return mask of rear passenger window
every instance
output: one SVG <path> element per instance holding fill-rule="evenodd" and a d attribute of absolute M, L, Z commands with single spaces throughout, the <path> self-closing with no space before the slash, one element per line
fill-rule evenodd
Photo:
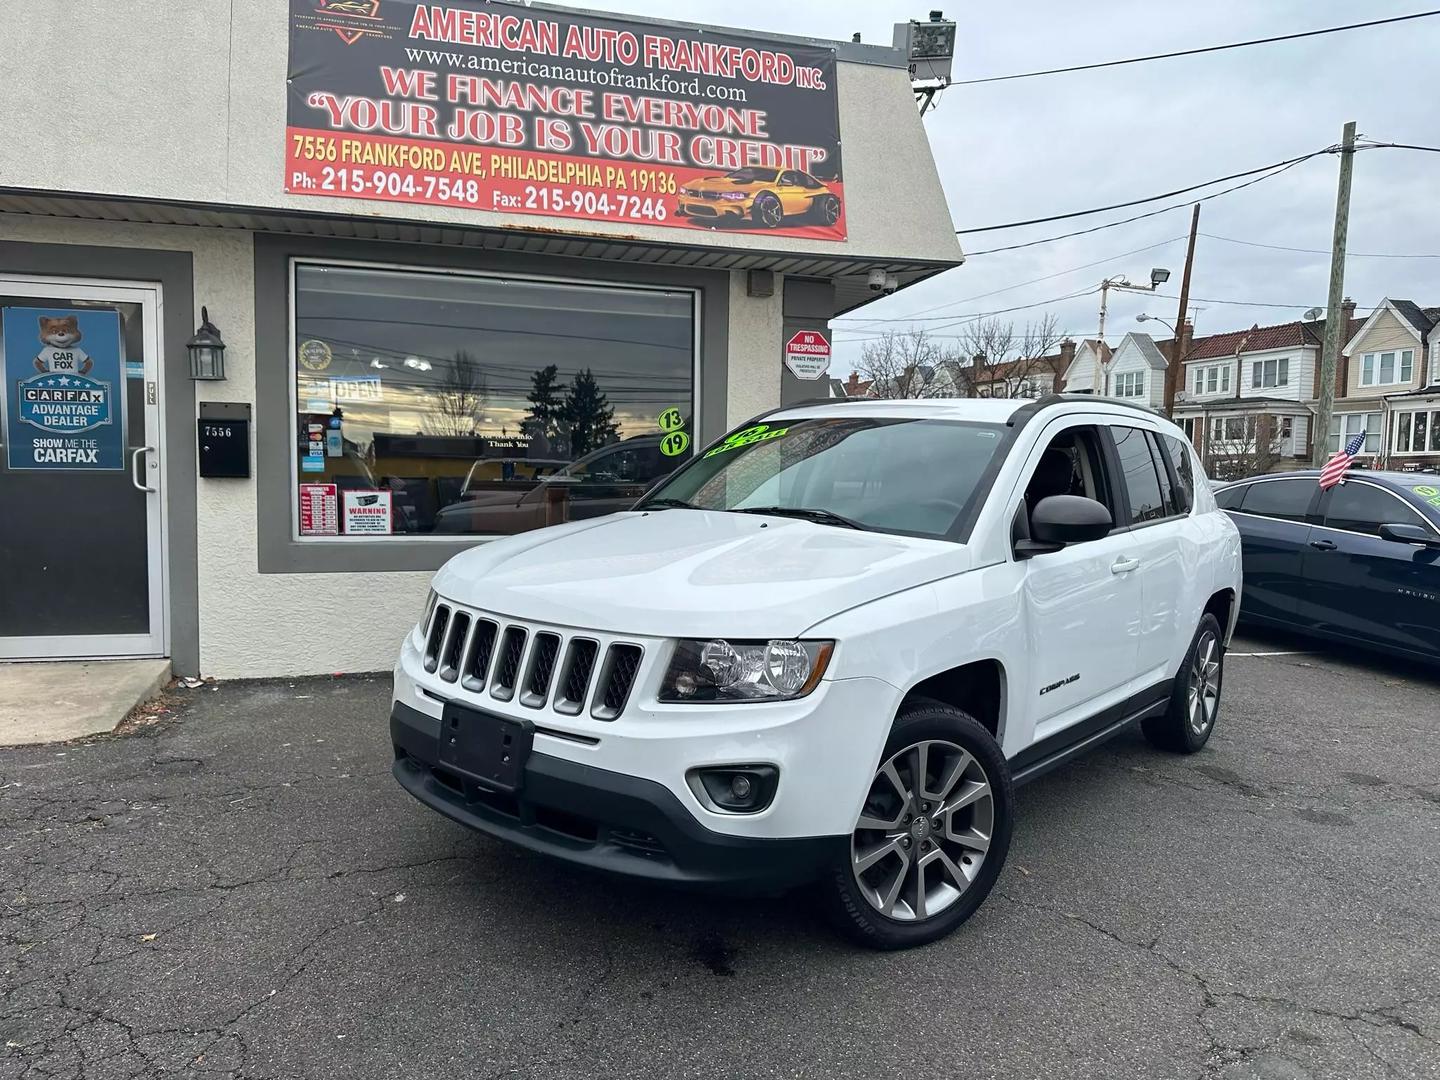
<path fill-rule="evenodd" d="M 1132 520 L 1137 523 L 1156 520 L 1166 516 L 1172 511 L 1167 508 L 1165 494 L 1161 484 L 1162 464 L 1157 472 L 1157 465 L 1147 433 L 1138 429 L 1117 426 L 1111 428 L 1120 460 L 1120 465 L 1129 499 Z"/>
<path fill-rule="evenodd" d="M 1214 496 L 1217 504 L 1223 510 L 1238 510 L 1248 489 L 1248 485 L 1240 485 L 1226 488 L 1215 492 Z"/>
<path fill-rule="evenodd" d="M 1419 514 L 1388 492 L 1364 483 L 1347 482 L 1333 488 L 1325 517 L 1325 524 L 1331 528 L 1377 535 L 1381 524 L 1400 524 L 1425 525 L 1424 521 Z"/>
<path fill-rule="evenodd" d="M 1317 489 L 1317 481 L 1313 478 L 1297 478 L 1253 483 L 1246 488 L 1243 501 L 1238 508 L 1244 513 L 1292 521 L 1303 521 L 1311 501 Z"/>
<path fill-rule="evenodd" d="M 1194 495 L 1195 487 L 1193 462 L 1189 444 L 1186 440 L 1165 434 L 1163 439 L 1173 465 L 1177 480 L 1176 500 L 1178 513 L 1188 513 L 1194 505 Z"/>

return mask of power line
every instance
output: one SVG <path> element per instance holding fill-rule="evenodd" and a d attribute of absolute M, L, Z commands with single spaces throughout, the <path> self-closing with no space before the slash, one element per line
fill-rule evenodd
<path fill-rule="evenodd" d="M 1292 165 L 1327 151 L 1323 150 L 1187 186 L 1160 194 L 1101 207 L 1008 223 L 956 230 L 956 235 L 963 235 L 1015 228 L 1102 213 L 1170 198 L 1206 187 Z"/>
<path fill-rule="evenodd" d="M 1182 203 L 1081 230 L 1036 240 L 966 253 L 967 258 L 983 255 L 1022 249 L 1096 232 L 1186 208 L 1196 202 L 1204 202 L 1242 189 L 1275 177 L 1302 162 L 1321 155 L 1335 152 L 1336 147 L 1330 147 L 1292 161 L 1284 166 L 1225 189 Z"/>
<path fill-rule="evenodd" d="M 941 310 L 1056 278 L 1166 246 L 1184 238 L 1183 235 L 1129 251 L 1102 258 L 1086 264 L 992 290 L 986 293 L 979 294 L 916 311 L 896 318 L 909 318 Z M 842 317 L 834 322 L 868 322 L 877 321 L 875 317 Z"/>
<path fill-rule="evenodd" d="M 1314 30 L 1241 41 L 1225 44 L 1088 64 L 963 80 L 953 80 L 950 86 L 983 84 L 1105 68 L 1223 51 L 1305 38 L 1407 21 L 1440 15 L 1440 9 Z"/>
<path fill-rule="evenodd" d="M 1221 236 L 1202 232 L 1198 234 L 1207 238 L 1229 243 L 1251 247 L 1290 252 L 1324 255 L 1331 255 L 1330 249 L 1310 249 L 1289 246 L 1268 244 Z M 1413 259 L 1440 259 L 1440 254 L 1363 253 L 1346 251 L 1346 258 Z"/>

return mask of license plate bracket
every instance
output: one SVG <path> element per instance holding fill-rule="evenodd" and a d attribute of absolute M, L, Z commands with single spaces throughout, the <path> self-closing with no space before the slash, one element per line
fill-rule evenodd
<path fill-rule="evenodd" d="M 485 787 L 511 793 L 518 791 L 523 783 L 525 767 L 533 744 L 534 727 L 529 721 L 507 719 L 448 702 L 442 712 L 439 751 L 440 764 L 469 776 Z"/>

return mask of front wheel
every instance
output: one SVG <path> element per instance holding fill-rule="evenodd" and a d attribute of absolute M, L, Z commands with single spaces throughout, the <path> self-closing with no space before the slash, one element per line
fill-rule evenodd
<path fill-rule="evenodd" d="M 995 883 L 1007 855 L 1013 819 L 1013 793 L 1007 764 L 995 739 L 971 715 L 939 702 L 917 699 L 902 705 L 848 844 L 821 881 L 827 908 L 840 931 L 860 944 L 885 951 L 927 944 L 953 931 L 977 909 Z"/>
<path fill-rule="evenodd" d="M 768 192 L 764 192 L 757 196 L 753 204 L 752 217 L 754 222 L 764 228 L 776 228 L 782 223 L 784 215 L 783 207 L 780 201 L 775 195 Z"/>
<path fill-rule="evenodd" d="M 834 226 L 838 221 L 841 209 L 839 200 L 834 195 L 824 195 L 815 202 L 814 211 L 816 217 L 823 225 Z"/>
<path fill-rule="evenodd" d="M 1194 753 L 1204 746 L 1212 734 L 1218 717 L 1223 680 L 1223 648 L 1220 625 L 1214 615 L 1206 613 L 1201 620 L 1174 685 L 1166 714 L 1142 721 L 1142 730 L 1147 739 L 1157 747 L 1179 753 Z"/>

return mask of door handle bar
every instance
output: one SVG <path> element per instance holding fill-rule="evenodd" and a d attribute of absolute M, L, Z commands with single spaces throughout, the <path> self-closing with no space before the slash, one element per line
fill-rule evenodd
<path fill-rule="evenodd" d="M 1317 550 L 1326 551 L 1336 550 L 1337 546 L 1336 542 L 1321 539 L 1309 541 L 1309 546 Z"/>
<path fill-rule="evenodd" d="M 1117 574 L 1127 573 L 1135 569 L 1140 565 L 1139 560 L 1126 557 L 1122 557 L 1114 562 L 1111 567 L 1112 573 Z"/>
<path fill-rule="evenodd" d="M 131 477 L 133 486 L 142 492 L 155 493 L 159 489 L 145 485 L 142 481 L 140 472 L 142 468 L 141 461 L 144 455 L 154 452 L 155 448 L 150 446 L 143 446 L 135 449 L 132 454 Z"/>

